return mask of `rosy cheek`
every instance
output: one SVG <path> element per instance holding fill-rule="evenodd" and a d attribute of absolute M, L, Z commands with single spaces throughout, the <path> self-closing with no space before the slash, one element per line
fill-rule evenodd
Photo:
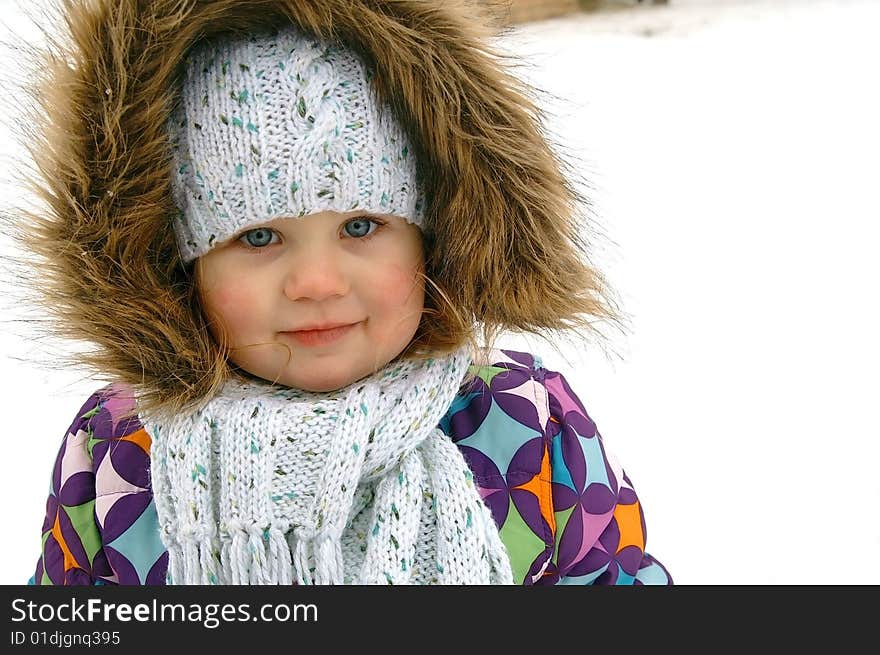
<path fill-rule="evenodd" d="M 229 329 L 234 332 L 248 323 L 248 318 L 255 314 L 252 304 L 253 294 L 246 288 L 233 283 L 228 283 L 221 285 L 216 285 L 206 296 L 206 305 L 210 315 L 219 320 Z"/>
<path fill-rule="evenodd" d="M 376 277 L 375 284 L 375 296 L 380 303 L 389 310 L 400 310 L 406 308 L 421 309 L 422 297 L 421 281 L 412 267 L 407 269 L 396 267 L 390 267 L 385 271 Z"/>

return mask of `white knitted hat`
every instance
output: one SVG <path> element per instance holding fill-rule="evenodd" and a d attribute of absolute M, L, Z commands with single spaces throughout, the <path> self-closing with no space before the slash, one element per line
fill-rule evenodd
<path fill-rule="evenodd" d="M 170 132 L 174 156 L 172 182 L 174 200 L 180 212 L 174 224 L 182 258 L 188 263 L 248 226 L 283 217 L 296 217 L 327 210 L 395 214 L 421 227 L 425 205 L 417 182 L 415 157 L 407 137 L 388 107 L 380 106 L 369 87 L 372 74 L 360 57 L 344 46 L 321 41 L 292 27 L 274 32 L 229 37 L 197 45 L 186 59 L 180 102 L 171 118 Z"/>

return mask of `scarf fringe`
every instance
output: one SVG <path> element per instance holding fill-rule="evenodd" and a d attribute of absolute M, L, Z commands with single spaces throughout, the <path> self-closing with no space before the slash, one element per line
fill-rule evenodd
<path fill-rule="evenodd" d="M 340 585 L 344 583 L 344 565 L 341 541 L 341 537 L 332 535 L 327 532 L 316 535 L 307 534 L 303 532 L 294 532 L 294 540 L 293 555 L 292 559 L 294 576 L 298 584 L 305 585 Z"/>
<path fill-rule="evenodd" d="M 337 585 L 346 583 L 341 538 L 326 533 L 315 535 L 294 532 L 290 542 L 281 528 L 274 527 L 264 530 L 255 525 L 248 528 L 227 529 L 219 542 L 210 536 L 185 536 L 170 546 L 168 580 L 169 584 L 208 585 L 225 584 L 238 585 L 312 585 Z M 423 503 L 420 487 L 405 482 L 420 482 L 420 468 L 415 458 L 408 458 L 401 479 L 384 480 L 377 491 L 377 498 L 390 500 L 393 496 L 396 502 L 378 503 L 375 507 L 393 507 L 392 514 L 373 512 L 371 521 L 377 528 L 378 538 L 370 540 L 357 584 L 410 584 L 414 572 L 417 529 L 411 523 L 418 520 Z M 483 525 L 482 559 L 487 560 L 489 578 L 476 584 L 515 584 L 506 550 L 488 508 L 484 506 L 478 510 L 474 519 Z M 440 584 L 460 584 L 474 563 L 460 561 L 438 543 L 437 579 Z M 380 547 L 389 539 L 397 545 L 391 551 Z M 405 542 L 397 540 L 411 536 Z M 407 511 L 398 512 L 407 505 Z"/>
<path fill-rule="evenodd" d="M 270 581 L 276 581 L 281 585 L 291 585 L 293 582 L 293 565 L 292 556 L 284 533 L 279 528 L 270 528 L 268 534 L 268 560 L 270 564 L 269 570 L 271 574 Z"/>
<path fill-rule="evenodd" d="M 303 538 L 297 538 L 293 555 L 293 567 L 297 584 L 302 585 L 310 585 L 314 584 L 310 566 L 309 541 Z"/>
<path fill-rule="evenodd" d="M 168 581 L 172 584 L 207 585 L 227 584 L 240 585 L 293 584 L 293 569 L 290 552 L 283 530 L 272 527 L 264 531 L 257 526 L 246 528 L 236 528 L 228 531 L 218 543 L 217 538 L 188 536 L 181 539 L 169 548 L 169 564 Z"/>
<path fill-rule="evenodd" d="M 343 583 L 344 573 L 342 550 L 340 539 L 323 535 L 313 542 L 315 565 L 315 583 L 321 585 L 339 585 Z"/>

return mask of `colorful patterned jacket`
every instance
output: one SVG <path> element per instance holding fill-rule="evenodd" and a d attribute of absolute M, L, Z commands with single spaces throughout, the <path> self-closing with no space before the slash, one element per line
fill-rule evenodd
<path fill-rule="evenodd" d="M 561 374 L 547 370 L 530 354 L 508 350 L 491 350 L 488 365 L 475 366 L 476 379 L 457 395 L 439 426 L 459 446 L 494 517 L 511 558 L 515 579 L 523 584 L 673 584 L 664 566 L 645 551 L 646 532 L 642 506 L 629 479 L 605 450 L 603 440 L 590 417 Z M 168 555 L 160 539 L 150 477 L 150 437 L 136 418 L 123 418 L 134 402 L 129 388 L 110 384 L 93 394 L 83 405 L 64 438 L 53 471 L 42 534 L 42 551 L 29 584 L 64 585 L 96 584 L 147 585 L 165 584 Z"/>

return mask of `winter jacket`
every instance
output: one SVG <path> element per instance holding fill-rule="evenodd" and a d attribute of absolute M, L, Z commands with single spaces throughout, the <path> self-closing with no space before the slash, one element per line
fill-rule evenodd
<path fill-rule="evenodd" d="M 490 508 L 510 557 L 516 582 L 526 585 L 571 584 L 627 585 L 632 584 L 673 584 L 665 567 L 645 551 L 646 533 L 643 508 L 629 478 L 606 449 L 601 434 L 562 374 L 548 370 L 531 354 L 507 350 L 491 350 L 486 365 L 474 365 L 475 379 L 456 396 L 439 427 L 458 445 L 471 469 L 482 497 Z M 30 584 L 73 585 L 81 584 L 164 585 L 168 558 L 160 538 L 150 479 L 150 437 L 136 418 L 122 418 L 134 403 L 129 387 L 109 384 L 92 395 L 80 409 L 62 442 L 52 475 L 42 536 L 42 551 Z"/>

